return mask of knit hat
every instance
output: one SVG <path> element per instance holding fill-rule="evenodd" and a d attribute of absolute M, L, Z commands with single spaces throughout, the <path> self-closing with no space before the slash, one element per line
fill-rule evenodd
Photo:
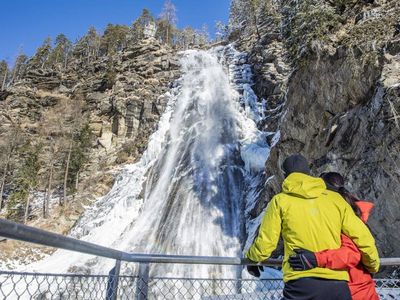
<path fill-rule="evenodd" d="M 285 159 L 282 166 L 282 170 L 284 171 L 286 177 L 292 173 L 294 172 L 303 173 L 308 175 L 310 174 L 310 170 L 307 159 L 304 156 L 297 154 L 296 155 L 292 155 Z"/>

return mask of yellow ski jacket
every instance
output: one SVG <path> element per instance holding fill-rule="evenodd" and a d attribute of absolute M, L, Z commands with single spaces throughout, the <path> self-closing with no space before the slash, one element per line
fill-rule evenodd
<path fill-rule="evenodd" d="M 362 255 L 362 262 L 369 271 L 373 273 L 377 272 L 379 268 L 379 258 L 374 239 L 369 230 L 345 200 L 337 193 L 326 189 L 326 185 L 322 179 L 313 177 L 300 173 L 292 173 L 283 181 L 282 192 L 274 196 L 268 205 L 259 230 L 258 236 L 247 252 L 246 257 L 253 261 L 258 262 L 265 261 L 276 247 L 281 233 L 284 241 L 284 249 L 283 272 L 285 282 L 305 277 L 313 277 L 340 280 L 349 280 L 348 271 L 331 270 L 326 268 L 316 268 L 305 271 L 293 271 L 288 262 L 288 257 L 294 253 L 294 249 L 301 248 L 316 252 L 328 249 L 340 248 L 341 244 L 340 236 L 342 232 L 353 240 L 358 247 Z"/>

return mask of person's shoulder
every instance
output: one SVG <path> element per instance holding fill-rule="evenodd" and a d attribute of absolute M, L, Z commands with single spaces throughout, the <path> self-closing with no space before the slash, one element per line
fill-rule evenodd
<path fill-rule="evenodd" d="M 277 193 L 279 194 L 274 195 L 270 202 L 272 202 L 277 205 L 280 206 L 284 205 L 288 200 L 288 198 L 289 198 L 287 194 L 283 192 Z"/>
<path fill-rule="evenodd" d="M 330 201 L 336 204 L 337 206 L 342 207 L 346 206 L 347 202 L 346 201 L 338 192 L 332 191 L 327 189 L 324 193 L 324 194 L 328 201 Z"/>

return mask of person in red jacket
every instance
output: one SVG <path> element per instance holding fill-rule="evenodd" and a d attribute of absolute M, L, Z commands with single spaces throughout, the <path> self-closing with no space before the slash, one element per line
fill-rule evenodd
<path fill-rule="evenodd" d="M 341 238 L 341 247 L 338 249 L 330 249 L 314 253 L 304 249 L 295 249 L 296 255 L 290 257 L 289 262 L 294 270 L 305 270 L 318 267 L 333 269 L 347 269 L 350 277 L 349 286 L 353 300 L 379 300 L 378 294 L 376 293 L 375 284 L 370 273 L 366 270 L 361 262 L 361 255 L 359 250 L 352 240 L 342 233 Z M 345 200 L 349 203 L 357 215 L 358 215 L 365 224 L 374 205 L 369 202 L 359 200 L 348 192 L 344 187 L 344 179 L 339 173 L 333 172 L 329 172 L 321 175 L 327 185 L 328 189 L 335 191 L 341 194 Z"/>

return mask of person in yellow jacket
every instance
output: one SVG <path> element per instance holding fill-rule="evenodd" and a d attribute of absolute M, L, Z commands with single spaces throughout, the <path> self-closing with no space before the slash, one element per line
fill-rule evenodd
<path fill-rule="evenodd" d="M 376 273 L 379 268 L 379 258 L 374 239 L 366 225 L 357 217 L 349 204 L 341 198 L 340 194 L 327 189 L 323 179 L 309 176 L 310 172 L 307 160 L 302 155 L 293 155 L 285 160 L 282 167 L 286 177 L 282 185 L 282 192 L 274 196 L 267 206 L 257 237 L 246 253 L 247 258 L 255 262 L 261 262 L 269 258 L 272 252 L 276 247 L 281 233 L 284 243 L 283 278 L 286 285 L 283 292 L 285 300 L 296 299 L 351 300 L 350 292 L 347 283 L 349 279 L 347 270 L 332 270 L 325 268 L 315 268 L 304 271 L 294 271 L 288 262 L 289 257 L 295 254 L 296 249 L 305 249 L 314 252 L 330 249 L 341 248 L 341 232 L 351 238 L 360 250 L 365 268 L 372 273 Z M 304 263 L 310 263 L 305 256 Z"/>

